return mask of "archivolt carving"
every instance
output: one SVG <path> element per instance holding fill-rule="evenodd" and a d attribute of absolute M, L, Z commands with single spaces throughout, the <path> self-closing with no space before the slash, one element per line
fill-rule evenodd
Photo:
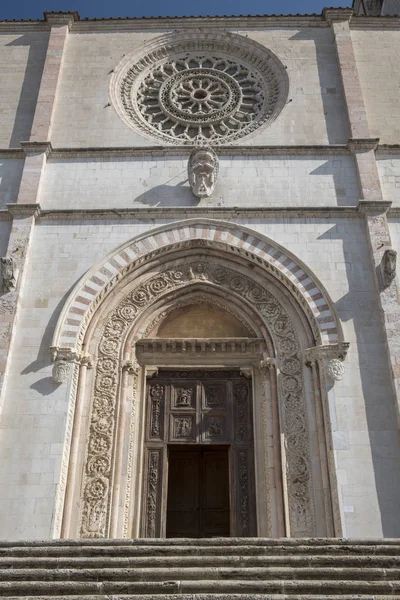
<path fill-rule="evenodd" d="M 199 271 L 199 260 L 157 274 L 131 291 L 118 305 L 107 321 L 99 344 L 89 429 L 82 494 L 81 537 L 106 537 L 108 529 L 111 479 L 111 467 L 114 449 L 114 438 L 116 414 L 120 348 L 126 333 L 144 310 L 165 292 L 188 285 L 193 281 L 191 274 Z M 303 380 L 300 351 L 297 335 L 291 319 L 284 308 L 271 293 L 248 277 L 228 268 L 208 264 L 200 271 L 207 274 L 207 284 L 220 287 L 230 293 L 237 293 L 254 307 L 262 317 L 275 340 L 280 366 L 279 385 L 288 462 L 287 483 L 289 497 L 291 536 L 311 536 L 315 534 L 309 442 L 307 422 L 303 394 Z"/>

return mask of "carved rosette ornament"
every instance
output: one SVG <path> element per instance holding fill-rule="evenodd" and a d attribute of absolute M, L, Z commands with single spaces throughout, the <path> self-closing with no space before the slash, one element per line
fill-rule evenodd
<path fill-rule="evenodd" d="M 211 263 L 202 264 L 198 262 L 187 262 L 176 268 L 157 273 L 125 296 L 106 322 L 99 344 L 94 386 L 94 393 L 92 397 L 81 504 L 81 537 L 86 538 L 106 537 L 108 533 L 110 494 L 116 423 L 117 391 L 120 367 L 119 355 L 122 342 L 136 319 L 164 293 L 192 283 L 192 273 L 201 273 L 201 280 L 230 294 L 236 294 L 250 302 L 264 320 L 275 341 L 280 369 L 278 379 L 279 394 L 282 405 L 283 430 L 285 435 L 288 470 L 286 475 L 289 500 L 289 513 L 291 536 L 300 537 L 315 535 L 315 520 L 312 490 L 310 445 L 304 395 L 303 371 L 299 343 L 294 325 L 285 309 L 269 291 L 248 277 L 234 270 Z M 151 464 L 153 482 L 149 489 L 148 506 L 153 506 L 156 471 L 156 464 Z M 236 391 L 242 410 L 246 410 L 246 395 L 243 388 Z M 238 435 L 247 435 L 242 426 L 242 418 L 239 410 L 237 421 Z M 155 390 L 153 398 L 161 398 L 159 390 Z M 244 495 L 243 506 L 247 503 Z"/>
<path fill-rule="evenodd" d="M 193 194 L 200 198 L 210 197 L 213 192 L 215 187 L 219 167 L 217 155 L 212 148 L 208 147 L 204 148 L 196 148 L 191 152 L 188 163 L 188 175 L 189 181 Z"/>
<path fill-rule="evenodd" d="M 333 359 L 327 361 L 326 367 L 326 374 L 334 381 L 339 381 L 343 379 L 344 373 L 344 366 L 342 362 L 338 359 Z"/>
<path fill-rule="evenodd" d="M 317 362 L 322 367 L 325 374 L 331 381 L 336 382 L 342 380 L 344 376 L 345 370 L 343 362 L 347 354 L 349 343 L 343 342 L 340 344 L 317 346 L 307 349 L 304 354 L 306 364 L 310 365 Z"/>
<path fill-rule="evenodd" d="M 125 58 L 117 68 L 111 82 L 111 99 L 120 117 L 130 126 L 152 137 L 167 143 L 196 145 L 219 144 L 239 139 L 274 119 L 284 107 L 288 92 L 288 78 L 284 67 L 275 55 L 266 48 L 239 35 L 213 32 L 208 34 L 177 34 L 165 36 L 152 41 L 149 45 Z"/>

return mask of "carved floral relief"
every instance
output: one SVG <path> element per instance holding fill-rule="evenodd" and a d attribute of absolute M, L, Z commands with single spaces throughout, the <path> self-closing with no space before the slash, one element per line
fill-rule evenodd
<path fill-rule="evenodd" d="M 132 316 L 137 317 L 158 297 L 167 290 L 177 289 L 191 281 L 191 272 L 198 271 L 199 261 L 161 272 L 130 292 L 121 302 L 109 318 L 99 345 L 86 454 L 81 506 L 81 537 L 107 537 L 109 523 L 111 466 L 114 449 L 114 437 L 117 399 L 118 359 L 121 341 L 132 324 Z M 246 298 L 263 317 L 274 339 L 278 354 L 280 369 L 278 380 L 279 396 L 282 407 L 282 426 L 285 433 L 287 461 L 287 484 L 289 499 L 291 536 L 311 536 L 315 534 L 308 427 L 304 402 L 303 377 L 297 335 L 291 319 L 283 307 L 270 292 L 248 277 L 228 268 L 207 263 L 202 272 L 207 272 L 208 282 Z M 241 413 L 246 409 L 245 390 L 237 388 L 236 393 L 238 404 L 236 424 L 238 436 L 247 435 L 242 425 Z M 151 395 L 153 403 L 153 430 L 157 436 L 160 425 L 159 415 L 161 396 L 160 390 L 155 389 Z M 111 360 L 109 371 L 103 372 L 100 366 L 105 359 Z M 189 431 L 189 424 L 182 421 L 179 427 L 182 433 Z M 150 485 L 148 502 L 152 507 L 154 494 Z M 242 481 L 246 478 L 245 462 L 242 456 Z M 214 432 L 220 431 L 220 425 L 216 422 L 211 425 Z M 248 500 L 243 490 L 242 501 L 244 508 Z M 155 464 L 151 476 L 156 477 Z"/>

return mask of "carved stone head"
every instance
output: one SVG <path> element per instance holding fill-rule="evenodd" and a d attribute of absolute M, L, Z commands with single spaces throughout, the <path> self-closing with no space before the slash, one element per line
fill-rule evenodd
<path fill-rule="evenodd" d="M 218 157 L 212 148 L 208 147 L 198 147 L 193 149 L 188 162 L 188 177 L 193 193 L 200 198 L 208 197 L 213 193 L 215 186 L 218 173 Z"/>

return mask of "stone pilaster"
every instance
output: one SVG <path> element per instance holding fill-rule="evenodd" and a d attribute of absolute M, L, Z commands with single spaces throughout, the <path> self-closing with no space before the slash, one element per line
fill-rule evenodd
<path fill-rule="evenodd" d="M 5 387 L 17 320 L 23 292 L 30 247 L 35 220 L 40 212 L 39 201 L 41 184 L 48 154 L 51 150 L 50 140 L 52 119 L 55 107 L 56 95 L 61 73 L 64 50 L 69 29 L 73 21 L 79 19 L 78 13 L 45 13 L 45 19 L 51 26 L 48 47 L 29 141 L 20 141 L 25 154 L 25 160 L 18 197 L 16 204 L 9 204 L 8 209 L 12 218 L 12 226 L 6 256 L 1 259 L 2 285 L 2 292 L 0 296 L 0 411 L 2 406 Z"/>
<path fill-rule="evenodd" d="M 26 273 L 25 266 L 28 260 L 30 245 L 35 218 L 39 213 L 39 204 L 24 204 L 9 204 L 8 209 L 13 219 L 12 228 L 8 244 L 6 259 L 14 272 L 13 284 L 9 285 L 7 281 L 9 277 L 2 266 L 2 292 L 0 296 L 0 409 L 3 403 L 3 395 L 7 377 L 9 358 L 12 352 L 19 307 L 21 302 Z"/>
<path fill-rule="evenodd" d="M 69 30 L 73 22 L 79 18 L 76 12 L 67 12 L 63 13 L 45 13 L 45 18 L 51 27 L 47 51 L 37 103 L 32 126 L 30 142 L 42 142 L 50 139 L 52 120 L 54 112 L 56 96 L 58 85 L 61 75 L 64 52 Z"/>
<path fill-rule="evenodd" d="M 396 254 L 392 247 L 386 213 L 391 204 L 383 200 L 375 154 L 375 150 L 379 140 L 371 137 L 350 31 L 350 21 L 353 13 L 352 9 L 324 9 L 324 16 L 333 29 L 347 110 L 349 125 L 349 138 L 348 147 L 354 158 L 358 174 L 360 189 L 359 211 L 364 216 L 376 289 L 380 304 L 389 362 L 391 366 L 393 390 L 398 418 L 400 423 L 400 335 L 398 330 L 400 319 L 400 306 L 397 286 L 394 276 L 395 270 Z"/>
<path fill-rule="evenodd" d="M 400 333 L 399 329 L 400 317 L 399 290 L 395 279 L 396 261 L 396 252 L 393 250 L 386 213 L 392 203 L 380 201 L 375 202 L 369 201 L 359 201 L 359 211 L 364 215 L 368 237 L 376 288 L 379 296 L 382 316 L 384 324 L 385 339 L 391 367 L 393 389 L 395 397 L 398 421 L 400 427 Z"/>
<path fill-rule="evenodd" d="M 363 100 L 362 93 L 351 36 L 350 27 L 350 20 L 353 14 L 352 9 L 331 9 L 327 8 L 322 12 L 325 18 L 331 26 L 334 34 L 339 67 L 343 86 L 344 96 L 347 108 L 350 138 L 369 138 L 369 130 L 366 112 Z"/>

